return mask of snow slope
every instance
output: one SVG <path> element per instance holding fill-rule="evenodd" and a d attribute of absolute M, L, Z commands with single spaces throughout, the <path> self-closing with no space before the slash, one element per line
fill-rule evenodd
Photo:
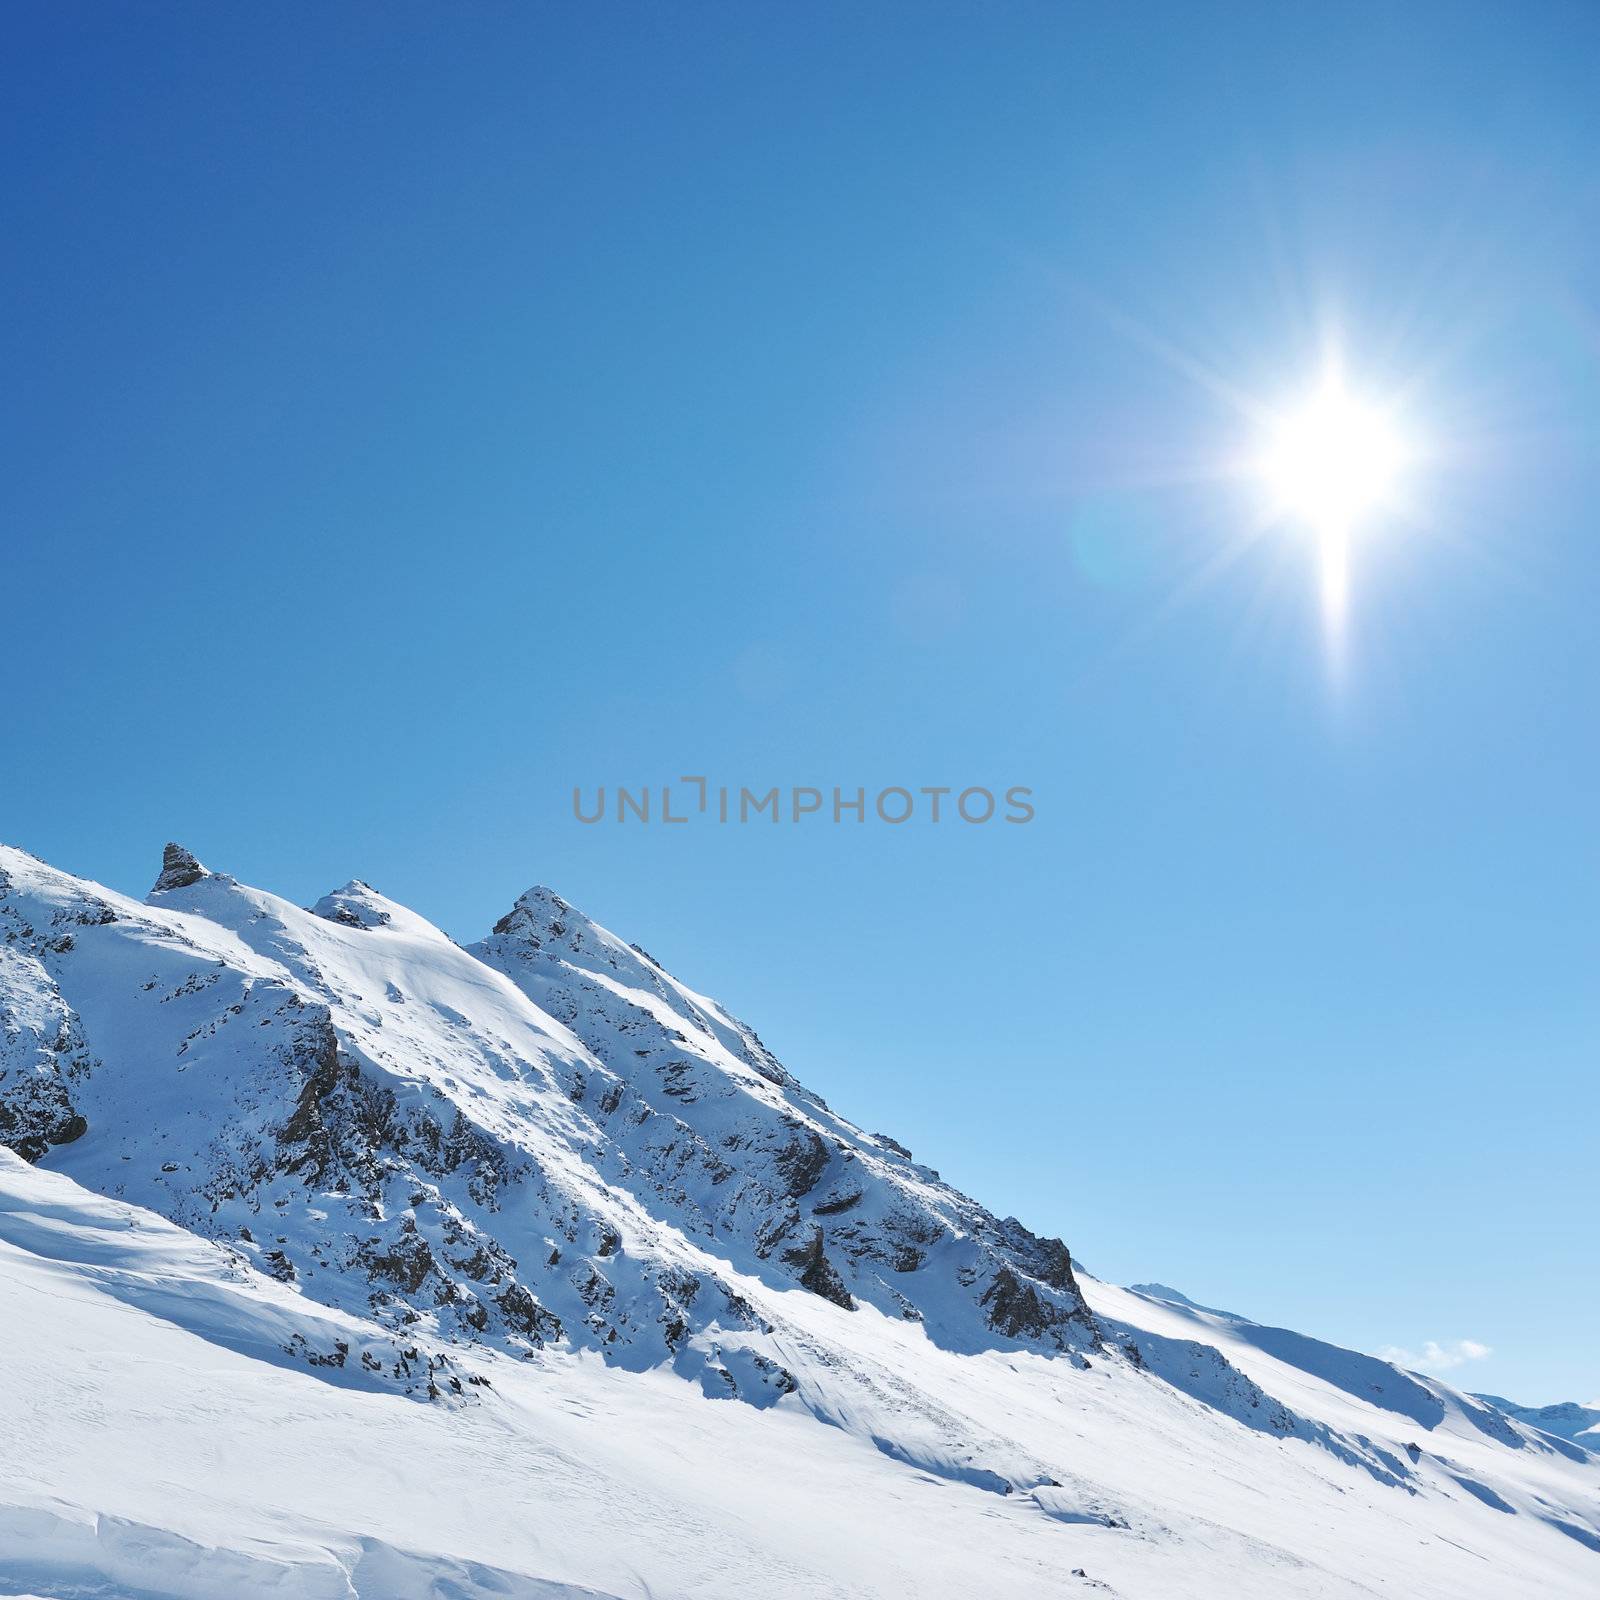
<path fill-rule="evenodd" d="M 1600 1406 L 1567 1401 L 1539 1407 L 1521 1405 L 1497 1396 L 1479 1394 L 1475 1397 L 1516 1419 L 1550 1434 L 1576 1442 L 1592 1450 L 1600 1450 Z"/>
<path fill-rule="evenodd" d="M 166 1596 L 873 1595 L 1371 1596 L 1593 1595 L 1600 1580 L 1600 1464 L 1592 1453 L 1430 1379 L 1150 1287 L 1124 1291 L 1075 1272 L 1066 1249 L 954 1192 L 889 1138 L 856 1129 L 797 1083 L 743 1024 L 545 890 L 531 891 L 470 950 L 359 882 L 305 910 L 206 870 L 174 846 L 144 904 L 0 849 L 0 1145 L 0 1238 L 0 1356 L 11 1379 L 0 1408 L 0 1593 Z"/>

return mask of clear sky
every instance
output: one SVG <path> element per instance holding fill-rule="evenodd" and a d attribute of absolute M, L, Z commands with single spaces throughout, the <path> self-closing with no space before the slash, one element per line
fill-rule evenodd
<path fill-rule="evenodd" d="M 1370 1349 L 1472 1341 L 1495 1352 L 1450 1370 L 1452 1381 L 1533 1402 L 1600 1394 L 1595 1184 L 1600 1050 L 1597 446 L 1600 442 L 1600 9 L 1444 5 L 9 6 L 3 19 L 4 257 L 0 835 L 65 867 L 142 894 L 171 836 L 218 868 L 305 901 L 358 874 L 466 940 L 543 881 L 747 1017 L 801 1078 L 998 1209 L 1065 1238 L 1088 1266 Z M 1257 488 L 1225 473 L 1260 430 L 1248 405 L 1302 392 L 1335 328 L 1352 378 L 1399 405 L 1417 442 L 1405 509 L 1358 540 L 1343 673 L 1329 670 L 1306 530 L 1263 526 Z M 737 786 L 1029 785 L 1031 824 L 578 825 L 571 790 L 697 774 Z"/>

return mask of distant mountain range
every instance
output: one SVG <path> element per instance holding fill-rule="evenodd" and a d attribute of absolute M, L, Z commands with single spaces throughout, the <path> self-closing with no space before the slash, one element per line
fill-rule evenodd
<path fill-rule="evenodd" d="M 1497 1396 L 1476 1395 L 1480 1399 L 1519 1420 L 1550 1434 L 1576 1441 L 1593 1450 L 1600 1451 L 1600 1407 L 1581 1405 L 1575 1402 L 1561 1402 L 1540 1407 L 1520 1405 Z"/>

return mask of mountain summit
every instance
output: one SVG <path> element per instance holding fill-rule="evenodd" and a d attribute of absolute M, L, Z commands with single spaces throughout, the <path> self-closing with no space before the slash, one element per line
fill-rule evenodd
<path fill-rule="evenodd" d="M 188 887 L 207 875 L 207 870 L 194 855 L 181 845 L 170 842 L 164 847 L 162 868 L 152 888 L 152 894 Z"/>
<path fill-rule="evenodd" d="M 1597 1459 L 1581 1446 L 1389 1363 L 1216 1311 L 1154 1285 L 1122 1291 L 1078 1271 L 1066 1246 L 959 1194 L 891 1137 L 862 1131 L 805 1088 L 747 1025 L 544 887 L 527 891 L 484 939 L 465 948 L 359 879 L 305 909 L 219 874 L 173 844 L 144 903 L 0 848 L 0 1145 L 0 1277 L 50 1288 L 11 1322 L 3 1355 L 51 1439 L 80 1425 L 80 1403 L 116 1415 L 142 1383 L 184 1414 L 200 1405 L 259 1452 L 285 1414 L 325 1415 L 340 1473 L 203 1475 L 216 1526 L 55 1452 L 21 1464 L 54 1508 L 0 1478 L 0 1580 L 9 1540 L 58 1586 L 81 1574 L 131 1584 L 110 1529 L 127 1517 L 157 1570 L 136 1573 L 141 1593 L 257 1592 L 261 1497 L 290 1519 L 274 1593 L 528 1593 L 873 1594 L 1367 1595 L 1383 1584 L 1414 1597 L 1504 1594 L 1506 1573 L 1537 1573 L 1539 1594 L 1579 1595 L 1600 1575 Z M 67 1297 L 104 1348 L 165 1353 L 81 1368 L 51 1308 Z M 437 1474 L 386 1466 L 410 1452 L 477 1486 L 450 1521 L 426 1495 Z M 878 1530 L 870 1548 L 837 1535 L 863 1516 Z M 358 1560 L 329 1528 L 365 1529 Z M 568 1429 L 572 1416 L 606 1417 L 603 1434 Z M 528 1516 L 526 1493 L 571 1513 Z"/>

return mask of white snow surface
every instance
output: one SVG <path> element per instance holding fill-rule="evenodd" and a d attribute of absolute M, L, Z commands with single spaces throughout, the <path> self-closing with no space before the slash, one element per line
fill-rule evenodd
<path fill-rule="evenodd" d="M 1585 1404 L 1569 1401 L 1537 1406 L 1523 1405 L 1498 1396 L 1478 1394 L 1476 1398 L 1496 1407 L 1510 1416 L 1552 1435 L 1574 1441 L 1593 1450 L 1600 1450 L 1600 1404 Z"/>
<path fill-rule="evenodd" d="M 801 1087 L 739 1021 L 545 890 L 531 891 L 470 950 L 359 882 L 305 910 L 175 858 L 143 903 L 0 848 L 0 1570 L 0 1594 L 48 1597 L 393 1597 L 1092 1596 L 1153 1600 L 1396 1596 L 1408 1600 L 1588 1596 L 1600 1593 L 1600 1457 L 1436 1380 L 1147 1285 L 1128 1291 L 1073 1272 L 1063 1248 L 957 1194 L 887 1138 L 858 1130 Z"/>

